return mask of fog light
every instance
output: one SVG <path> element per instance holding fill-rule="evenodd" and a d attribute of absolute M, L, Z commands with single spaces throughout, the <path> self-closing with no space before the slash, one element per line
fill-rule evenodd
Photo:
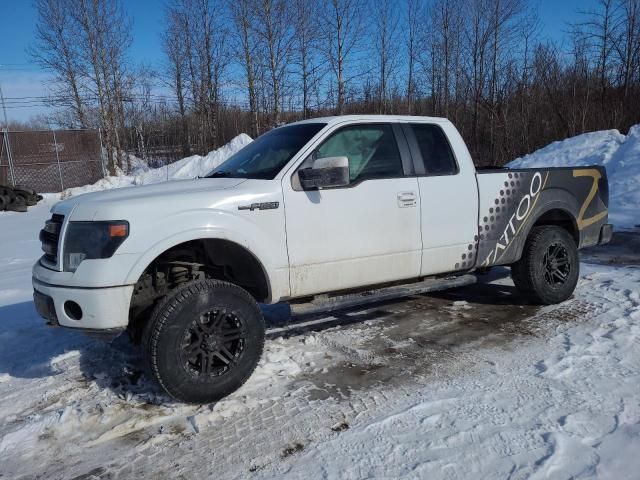
<path fill-rule="evenodd" d="M 66 301 L 64 304 L 64 310 L 67 316 L 73 320 L 79 321 L 82 317 L 82 310 L 80 306 L 76 302 L 72 301 Z"/>
<path fill-rule="evenodd" d="M 86 254 L 82 253 L 69 253 L 68 256 L 68 260 L 66 264 L 68 270 L 74 272 L 78 267 L 82 261 L 86 258 Z"/>

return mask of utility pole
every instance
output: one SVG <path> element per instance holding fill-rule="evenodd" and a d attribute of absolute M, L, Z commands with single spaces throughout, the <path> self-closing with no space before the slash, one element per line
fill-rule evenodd
<path fill-rule="evenodd" d="M 13 186 L 16 185 L 14 173 L 13 169 L 12 154 L 10 146 L 9 137 L 9 129 L 8 119 L 7 115 L 5 102 L 1 82 L 0 84 L 0 101 L 2 105 L 4 117 L 4 125 L 5 123 L 3 139 L 6 144 L 9 171 L 11 178 Z"/>

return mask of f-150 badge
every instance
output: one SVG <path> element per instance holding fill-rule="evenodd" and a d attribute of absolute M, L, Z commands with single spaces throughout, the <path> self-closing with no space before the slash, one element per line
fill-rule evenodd
<path fill-rule="evenodd" d="M 279 202 L 274 202 L 253 203 L 250 205 L 238 206 L 238 210 L 248 210 L 252 211 L 257 210 L 264 210 L 275 209 L 279 208 Z"/>

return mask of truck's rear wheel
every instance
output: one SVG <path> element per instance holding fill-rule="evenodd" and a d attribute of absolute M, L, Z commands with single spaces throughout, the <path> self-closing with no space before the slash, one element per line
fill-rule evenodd
<path fill-rule="evenodd" d="M 534 302 L 542 304 L 553 304 L 562 302 L 571 296 L 576 286 L 579 276 L 579 261 L 576 243 L 569 233 L 565 229 L 555 226 L 540 226 L 532 229 L 528 237 L 520 260 L 511 266 L 512 278 L 517 289 L 524 295 Z"/>
<path fill-rule="evenodd" d="M 206 280 L 186 284 L 169 293 L 154 310 L 144 332 L 143 345 L 148 368 L 159 383 L 170 396 L 178 400 L 191 403 L 208 403 L 218 400 L 234 391 L 244 384 L 256 367 L 263 351 L 265 330 L 262 314 L 255 300 L 243 289 L 226 281 Z"/>

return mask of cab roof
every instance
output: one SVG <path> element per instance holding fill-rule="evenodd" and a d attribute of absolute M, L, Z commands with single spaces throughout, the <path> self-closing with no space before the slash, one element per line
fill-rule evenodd
<path fill-rule="evenodd" d="M 326 123 L 328 126 L 339 123 L 361 121 L 373 122 L 377 121 L 382 122 L 408 122 L 415 121 L 435 123 L 449 123 L 448 119 L 441 117 L 415 116 L 400 115 L 341 115 L 337 116 L 332 116 L 312 118 L 290 123 L 287 125 L 292 125 L 310 123 Z"/>

